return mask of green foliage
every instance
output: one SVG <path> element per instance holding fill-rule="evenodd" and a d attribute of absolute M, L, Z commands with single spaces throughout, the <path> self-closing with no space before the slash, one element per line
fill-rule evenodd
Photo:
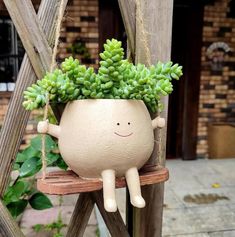
<path fill-rule="evenodd" d="M 15 218 L 23 212 L 29 203 L 33 209 L 40 210 L 46 209 L 52 207 L 51 203 L 47 196 L 42 193 L 35 190 L 34 185 L 34 176 L 38 173 L 42 166 L 41 155 L 41 136 L 37 136 L 31 140 L 30 146 L 25 149 L 17 154 L 16 160 L 14 165 L 14 169 L 18 170 L 19 174 L 15 181 L 10 184 L 7 189 L 3 197 L 4 203 L 14 218 Z M 67 166 L 58 152 L 58 148 L 57 144 L 51 137 L 47 135 L 46 138 L 46 157 L 48 166 L 57 166 L 61 168 L 66 170 Z"/>
<path fill-rule="evenodd" d="M 62 229 L 68 225 L 64 224 L 61 216 L 61 212 L 60 211 L 57 219 L 57 220 L 53 222 L 46 225 L 40 224 L 36 224 L 38 225 L 33 226 L 34 231 L 38 233 L 39 232 L 45 230 L 54 232 L 54 233 L 53 237 L 63 237 L 62 233 L 61 232 Z"/>
<path fill-rule="evenodd" d="M 27 177 L 35 175 L 40 169 L 41 169 L 42 165 L 40 158 L 36 157 L 32 157 L 28 159 L 22 164 L 22 165 L 19 170 L 20 174 L 20 177 Z"/>
<path fill-rule="evenodd" d="M 29 201 L 29 202 L 32 207 L 33 208 L 37 210 L 42 210 L 47 209 L 53 206 L 52 205 L 52 204 L 49 198 L 42 193 L 38 192 L 38 193 L 33 194 Z"/>
<path fill-rule="evenodd" d="M 78 40 L 75 40 L 75 42 L 73 42 L 72 46 L 67 49 L 68 52 L 73 54 L 72 55 L 74 58 L 76 55 L 80 55 L 85 59 L 90 59 L 90 54 L 85 44 L 85 42 L 80 39 L 76 39 Z"/>
<path fill-rule="evenodd" d="M 49 96 L 51 103 L 65 103 L 69 101 L 80 99 L 126 99 L 143 100 L 150 111 L 155 112 L 161 109 L 160 98 L 169 94 L 173 91 L 172 83 L 172 79 L 178 80 L 182 74 L 182 67 L 177 64 L 170 62 L 165 63 L 159 62 L 155 65 L 153 65 L 148 68 L 142 64 L 133 65 L 133 64 L 124 59 L 124 51 L 119 41 L 113 39 L 108 41 L 104 45 L 104 52 L 100 54 L 101 59 L 98 73 L 95 73 L 93 68 L 87 68 L 81 65 L 78 60 L 71 57 L 66 59 L 61 65 L 61 69 L 57 69 L 51 73 L 47 73 L 43 79 L 38 81 L 30 87 L 24 92 L 24 99 L 23 106 L 28 110 L 32 110 L 44 106 L 46 102 L 46 97 Z"/>
<path fill-rule="evenodd" d="M 19 200 L 14 202 L 9 203 L 7 206 L 8 209 L 13 217 L 15 218 L 23 212 L 28 204 L 28 201 L 24 199 L 23 200 Z"/>
<path fill-rule="evenodd" d="M 100 237 L 100 231 L 98 227 L 96 230 L 96 237 Z"/>

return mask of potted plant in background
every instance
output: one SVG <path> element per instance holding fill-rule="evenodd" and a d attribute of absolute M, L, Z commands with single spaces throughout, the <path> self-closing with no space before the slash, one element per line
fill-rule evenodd
<path fill-rule="evenodd" d="M 159 117 L 151 120 L 149 112 L 156 112 L 162 109 L 160 98 L 169 94 L 173 91 L 171 80 L 179 78 L 182 74 L 182 67 L 171 62 L 165 64 L 160 62 L 147 68 L 144 64 L 133 65 L 124 58 L 124 51 L 119 41 L 113 39 L 107 41 L 104 47 L 104 52 L 100 54 L 101 60 L 97 74 L 93 68 L 87 68 L 71 57 L 67 59 L 61 64 L 61 68 L 46 74 L 44 78 L 27 89 L 24 94 L 25 100 L 23 104 L 28 111 L 45 106 L 48 97 L 51 104 L 56 103 L 67 103 L 66 107 L 61 118 L 60 125 L 54 125 L 44 121 L 38 124 L 38 133 L 47 133 L 58 138 L 59 149 L 63 158 L 70 168 L 81 177 L 88 178 L 94 178 L 101 177 L 103 181 L 104 205 L 106 210 L 112 212 L 118 210 L 115 198 L 115 177 L 125 175 L 130 194 L 132 204 L 140 208 L 145 206 L 145 202 L 141 195 L 138 169 L 142 167 L 151 155 L 154 145 L 154 139 L 153 130 L 158 127 L 163 127 L 165 123 L 164 119 Z"/>

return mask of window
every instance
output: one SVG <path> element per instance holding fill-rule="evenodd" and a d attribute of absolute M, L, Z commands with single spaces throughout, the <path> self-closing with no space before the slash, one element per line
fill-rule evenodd
<path fill-rule="evenodd" d="M 24 49 L 20 40 L 18 36 L 15 28 L 12 21 L 8 18 L 0 18 L 0 73 L 0 91 L 12 91 L 14 88 L 14 86 L 20 66 L 21 63 L 23 58 L 24 53 Z"/>

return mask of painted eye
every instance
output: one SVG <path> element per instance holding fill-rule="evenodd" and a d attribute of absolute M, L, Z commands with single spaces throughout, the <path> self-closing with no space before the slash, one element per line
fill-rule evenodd
<path fill-rule="evenodd" d="M 128 125 L 130 125 L 130 122 L 128 122 Z"/>
<path fill-rule="evenodd" d="M 118 127 L 120 124 L 121 123 L 117 123 Z"/>

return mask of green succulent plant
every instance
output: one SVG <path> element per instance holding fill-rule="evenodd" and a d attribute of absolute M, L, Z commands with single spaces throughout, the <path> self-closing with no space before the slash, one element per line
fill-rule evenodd
<path fill-rule="evenodd" d="M 120 41 L 114 39 L 107 40 L 104 46 L 104 52 L 100 53 L 101 61 L 97 74 L 92 67 L 87 68 L 81 64 L 78 60 L 71 57 L 65 59 L 60 68 L 46 74 L 42 80 L 39 80 L 24 92 L 24 100 L 23 105 L 28 111 L 42 107 L 46 104 L 47 95 L 51 103 L 66 103 L 73 100 L 82 99 L 126 99 L 143 100 L 146 105 L 151 112 L 155 112 L 161 109 L 161 105 L 160 101 L 161 97 L 170 94 L 173 90 L 172 79 L 178 80 L 182 74 L 182 67 L 177 64 L 170 62 L 165 63 L 159 62 L 155 65 L 148 67 L 142 64 L 134 65 L 124 58 L 124 50 Z"/>

